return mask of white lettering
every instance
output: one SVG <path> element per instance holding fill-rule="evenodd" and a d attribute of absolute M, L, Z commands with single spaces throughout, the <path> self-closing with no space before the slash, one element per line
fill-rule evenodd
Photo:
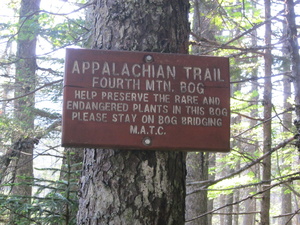
<path fill-rule="evenodd" d="M 221 110 L 221 108 L 217 108 L 209 107 L 209 114 L 213 116 L 227 116 L 228 114 L 227 110 L 226 108 L 222 108 Z"/>
<path fill-rule="evenodd" d="M 141 73 L 140 72 L 136 72 L 136 68 L 139 68 L 140 70 L 140 65 L 138 64 L 134 64 L 132 67 L 132 75 L 135 77 L 140 77 Z"/>
<path fill-rule="evenodd" d="M 175 95 L 174 99 L 175 103 L 182 104 L 198 104 L 198 96 L 186 95 Z"/>
<path fill-rule="evenodd" d="M 88 62 L 83 62 L 82 65 L 82 73 L 84 74 L 86 70 L 90 69 L 90 63 Z"/>
<path fill-rule="evenodd" d="M 79 68 L 78 61 L 74 61 L 72 71 L 71 73 L 74 74 L 76 71 L 76 73 L 80 74 L 80 69 Z"/>
<path fill-rule="evenodd" d="M 96 71 L 100 69 L 100 64 L 98 62 L 94 62 L 93 60 L 92 65 L 92 74 L 95 74 Z"/>
<path fill-rule="evenodd" d="M 203 100 L 203 105 L 220 105 L 220 98 L 216 97 L 204 97 Z"/>
<path fill-rule="evenodd" d="M 72 117 L 71 115 L 72 120 L 85 121 L 85 122 L 89 121 L 100 122 L 107 122 L 107 113 L 101 113 L 83 112 L 72 112 Z"/>
<path fill-rule="evenodd" d="M 181 123 L 182 125 L 199 126 L 208 126 L 213 127 L 211 126 L 217 127 L 221 127 L 222 125 L 222 119 L 220 118 L 210 118 L 202 117 L 204 118 L 198 117 L 181 117 Z"/>
<path fill-rule="evenodd" d="M 196 94 L 204 94 L 204 87 L 203 83 L 197 83 L 189 82 L 187 83 L 182 81 L 181 83 L 180 81 L 180 91 L 181 93 Z"/>

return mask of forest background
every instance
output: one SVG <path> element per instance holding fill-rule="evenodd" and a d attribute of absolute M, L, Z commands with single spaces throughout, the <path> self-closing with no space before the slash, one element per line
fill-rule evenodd
<path fill-rule="evenodd" d="M 191 26 L 190 41 L 190 54 L 203 55 L 225 56 L 230 58 L 231 72 L 231 152 L 226 154 L 205 152 L 189 153 L 187 159 L 188 166 L 186 208 L 186 224 L 252 225 L 257 224 L 300 224 L 299 151 L 299 137 L 300 69 L 298 40 L 300 1 L 261 1 L 229 0 L 219 1 L 191 0 L 190 17 Z M 78 204 L 77 194 L 82 158 L 82 149 L 65 149 L 60 147 L 62 95 L 65 47 L 88 47 L 91 26 L 88 15 L 92 2 L 73 0 L 33 1 L 5 0 L 0 2 L 1 8 L 0 19 L 0 128 L 0 224 L 76 224 L 76 215 Z M 29 3 L 38 3 L 35 7 Z"/>

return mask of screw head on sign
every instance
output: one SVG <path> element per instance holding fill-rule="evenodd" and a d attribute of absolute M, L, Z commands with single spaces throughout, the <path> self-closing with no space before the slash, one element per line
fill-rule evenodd
<path fill-rule="evenodd" d="M 153 62 L 153 57 L 150 55 L 146 55 L 145 57 L 145 61 L 148 63 Z"/>
<path fill-rule="evenodd" d="M 142 141 L 142 143 L 146 146 L 150 146 L 152 142 L 151 138 L 149 137 L 145 137 Z"/>

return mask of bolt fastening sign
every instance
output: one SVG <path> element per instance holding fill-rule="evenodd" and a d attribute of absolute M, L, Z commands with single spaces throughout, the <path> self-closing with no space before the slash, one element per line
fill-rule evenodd
<path fill-rule="evenodd" d="M 212 151 L 225 152 L 230 150 L 230 101 L 229 62 L 228 58 L 222 57 L 194 56 L 190 55 L 141 52 L 115 51 L 81 49 L 67 49 L 65 67 L 62 133 L 62 147 L 84 147 L 153 150 L 198 151 Z"/>

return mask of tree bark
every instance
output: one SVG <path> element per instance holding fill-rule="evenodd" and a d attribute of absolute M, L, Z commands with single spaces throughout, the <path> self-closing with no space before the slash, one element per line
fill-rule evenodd
<path fill-rule="evenodd" d="M 77 194 L 79 187 L 79 178 L 80 178 L 79 174 L 82 168 L 83 156 L 83 152 L 84 152 L 82 148 L 65 148 L 63 153 L 63 157 L 60 174 L 59 180 L 63 183 L 61 187 L 66 189 L 64 195 L 67 201 L 64 203 L 63 211 L 57 212 L 59 214 L 64 216 L 65 223 L 66 225 L 73 224 L 76 220 L 77 212 L 77 208 L 73 206 L 78 204 L 73 201 L 78 201 Z M 52 224 L 55 225 L 57 224 Z"/>
<path fill-rule="evenodd" d="M 220 225 L 232 225 L 233 221 L 233 215 L 232 217 L 233 209 L 233 204 L 232 206 L 234 193 L 235 192 L 228 194 L 221 194 L 220 197 L 220 201 L 219 205 L 222 206 L 227 206 L 220 210 L 221 213 L 219 217 L 220 219 Z M 231 170 L 228 165 L 227 167 L 225 162 L 222 162 L 220 166 L 220 167 L 224 168 L 223 169 L 221 173 L 221 176 L 226 176 L 226 174 L 228 174 L 232 173 L 232 170 Z"/>
<path fill-rule="evenodd" d="M 17 60 L 16 65 L 15 88 L 15 97 L 19 97 L 14 101 L 14 113 L 15 119 L 19 121 L 19 125 L 21 129 L 21 133 L 16 135 L 17 140 L 21 135 L 29 136 L 28 131 L 34 131 L 34 115 L 31 110 L 34 108 L 35 102 L 35 95 L 29 92 L 35 90 L 36 76 L 36 45 L 38 30 L 39 29 L 36 14 L 37 16 L 39 10 L 40 0 L 22 0 L 21 4 L 19 26 L 17 42 L 17 55 L 16 53 Z"/>
<path fill-rule="evenodd" d="M 291 185 L 291 182 L 289 182 L 281 188 L 281 200 L 282 198 L 281 205 L 281 214 L 287 214 L 292 213 L 292 195 L 290 190 L 288 186 L 287 185 Z M 289 77 L 285 77 L 283 81 L 284 88 L 284 109 L 286 109 L 292 107 L 288 100 L 291 96 L 291 85 Z M 292 116 L 291 112 L 286 112 L 288 113 L 283 114 L 283 132 L 288 132 L 287 128 L 291 128 L 292 126 Z M 292 221 L 289 221 L 290 217 L 285 217 L 281 218 L 281 224 L 290 225 L 292 225 Z M 284 164 L 284 156 L 282 159 L 283 166 L 282 167 L 283 170 L 289 167 L 289 165 Z"/>
<path fill-rule="evenodd" d="M 15 97 L 21 97 L 14 101 L 14 116 L 19 128 L 17 133 L 15 133 L 14 146 L 14 151 L 18 151 L 17 158 L 14 163 L 15 171 L 15 178 L 13 182 L 18 185 L 12 186 L 12 195 L 25 196 L 23 203 L 30 203 L 30 197 L 32 194 L 32 187 L 28 183 L 32 183 L 33 171 L 33 154 L 34 144 L 39 142 L 33 138 L 27 138 L 31 136 L 30 132 L 34 132 L 34 114 L 30 111 L 34 108 L 35 102 L 34 94 L 28 94 L 35 89 L 36 75 L 35 77 L 36 69 L 36 45 L 38 30 L 38 21 L 36 16 L 38 13 L 40 4 L 40 0 L 22 0 L 21 2 L 19 26 L 17 41 L 17 51 L 16 58 L 17 56 L 15 82 Z M 29 212 L 25 212 L 21 217 L 14 213 L 11 218 L 11 222 L 15 223 L 23 217 L 29 217 Z M 29 222 L 23 222 L 26 224 Z"/>
<path fill-rule="evenodd" d="M 19 203 L 24 206 L 31 203 L 32 189 L 33 166 L 32 163 L 33 157 L 32 153 L 34 148 L 34 144 L 38 143 L 38 139 L 27 138 L 23 138 L 25 139 L 21 139 L 13 144 L 12 149 L 14 158 L 15 158 L 12 164 L 12 169 L 14 170 L 13 175 L 13 180 L 12 178 L 13 185 L 11 190 L 11 194 L 16 196 L 16 198 L 20 198 Z M 13 208 L 10 217 L 10 224 L 30 224 L 30 213 L 29 209 L 21 211 L 17 208 Z M 19 210 L 20 212 L 15 213 Z"/>
<path fill-rule="evenodd" d="M 289 187 L 285 185 L 284 185 L 281 190 L 281 214 L 287 214 L 292 213 L 292 196 L 291 191 L 288 191 Z M 283 105 L 284 109 L 287 109 L 292 108 L 292 104 L 289 102 L 289 98 L 293 97 L 292 96 L 291 81 L 293 80 L 287 75 L 283 77 Z M 282 61 L 282 70 L 285 72 L 290 71 L 291 64 L 289 59 L 288 44 L 287 40 L 286 40 L 283 46 L 282 51 L 284 59 Z M 292 127 L 292 112 L 286 112 L 282 117 L 283 129 L 282 127 L 283 132 L 289 132 Z M 280 220 L 281 224 L 290 225 L 292 225 L 292 221 L 289 221 L 290 217 L 282 217 Z M 285 160 L 283 155 L 282 159 L 282 163 L 283 163 L 282 169 L 286 169 L 290 167 L 290 165 L 286 165 L 284 162 Z M 283 24 L 284 35 L 287 35 L 287 25 L 288 24 L 284 23 Z M 292 184 L 289 181 L 288 185 Z"/>
<path fill-rule="evenodd" d="M 190 2 L 192 2 L 194 11 L 193 14 L 192 33 L 193 39 L 196 43 L 192 46 L 192 53 L 196 55 L 205 55 L 205 52 L 211 51 L 214 46 L 210 42 L 216 41 L 216 36 L 220 31 L 218 27 L 214 25 L 213 20 L 214 16 L 211 16 L 215 10 L 218 6 L 218 2 L 213 0 L 214 1 L 198 0 L 194 0 Z"/>
<path fill-rule="evenodd" d="M 272 66 L 271 43 L 271 33 L 272 35 L 271 26 L 271 20 L 265 23 L 265 38 L 266 50 L 264 55 L 265 65 L 264 64 L 265 70 L 264 95 L 264 100 L 263 98 L 264 106 L 264 118 L 265 122 L 263 126 L 263 153 L 265 154 L 271 150 L 272 139 L 271 132 L 271 122 L 270 118 L 272 117 L 272 83 L 271 79 L 272 71 Z M 262 169 L 262 177 L 263 181 L 268 181 L 262 185 L 262 189 L 263 193 L 262 195 L 261 210 L 261 225 L 269 225 L 270 223 L 269 215 L 270 205 L 270 188 L 269 190 L 271 175 L 271 154 L 263 160 Z M 271 4 L 270 0 L 265 0 L 265 15 L 266 21 L 271 17 Z"/>
<path fill-rule="evenodd" d="M 206 17 L 200 15 L 207 15 L 215 6 L 215 2 L 207 2 L 203 0 L 192 0 L 193 7 L 193 20 L 192 27 L 193 39 L 198 43 L 202 40 L 215 40 L 216 29 L 212 29 L 211 20 Z M 191 152 L 187 154 L 187 181 L 201 181 L 208 180 L 209 158 L 211 154 L 207 152 Z M 203 190 L 192 194 L 186 197 L 186 219 L 197 217 L 196 216 L 203 214 L 208 211 L 208 202 L 207 191 Z M 209 225 L 209 219 L 212 215 L 206 215 L 198 219 L 185 224 L 187 225 Z M 192 54 L 196 55 L 200 55 L 208 49 L 198 45 L 192 45 Z M 200 185 L 191 185 L 187 187 L 187 192 L 189 192 L 200 187 Z"/>
<path fill-rule="evenodd" d="M 285 3 L 285 9 L 287 29 L 286 44 L 287 42 L 287 49 L 289 53 L 291 62 L 291 74 L 293 82 L 295 99 L 294 97 L 295 105 L 295 110 L 296 118 L 294 121 L 297 131 L 297 140 L 296 145 L 298 149 L 299 152 L 300 148 L 300 61 L 299 50 L 298 35 L 296 22 L 295 7 L 295 2 L 292 0 L 286 0 Z"/>
<path fill-rule="evenodd" d="M 77 224 L 167 224 L 182 225 L 185 221 L 185 179 L 186 171 L 185 158 L 186 154 L 181 152 L 112 150 L 104 149 L 86 149 L 84 158 L 83 171 L 80 186 L 79 211 L 77 217 Z M 188 17 L 189 4 L 187 0 L 144 1 L 102 0 L 96 0 L 93 6 L 93 31 L 91 41 L 91 47 L 101 49 L 161 52 L 174 53 L 187 53 L 188 47 L 188 34 L 189 30 Z"/>
<path fill-rule="evenodd" d="M 253 140 L 253 144 L 247 146 L 247 152 L 250 156 L 255 158 L 255 154 L 258 150 L 259 148 L 259 144 L 257 134 L 253 134 L 250 138 Z M 251 72 L 251 77 L 255 78 L 252 80 L 251 85 L 251 92 L 257 91 L 259 88 L 259 84 L 257 79 L 259 72 L 257 67 L 254 67 Z M 257 211 L 256 208 L 256 200 L 257 199 L 253 198 L 245 201 L 245 207 L 244 211 L 247 212 L 253 212 Z M 243 225 L 255 225 L 256 222 L 255 217 L 256 219 L 256 214 L 252 213 L 248 214 L 243 215 Z M 258 45 L 257 34 L 257 30 L 253 30 L 252 33 L 252 39 L 251 37 L 252 46 L 256 46 Z M 254 172 L 256 179 L 260 179 L 260 171 L 259 166 L 255 165 L 257 166 L 254 167 L 250 169 Z M 258 118 L 259 117 L 259 113 L 257 108 L 253 108 L 250 113 L 250 117 L 254 118 Z M 258 191 L 256 186 L 246 188 L 246 191 L 243 191 L 243 193 L 253 193 Z M 249 127 L 254 127 L 258 124 L 256 120 L 250 120 L 249 125 Z M 254 104 L 257 105 L 259 104 L 259 95 L 255 96 L 251 100 L 255 102 Z M 254 64 L 258 65 L 258 60 L 257 58 L 253 58 L 252 60 Z M 252 7 L 256 8 L 257 4 L 254 2 L 252 2 Z M 246 173 L 250 173 L 250 170 L 247 170 Z"/>
<path fill-rule="evenodd" d="M 78 215 L 78 224 L 177 224 L 184 224 L 184 199 L 185 195 L 183 186 L 185 177 L 185 172 L 184 153 L 159 152 L 112 150 L 86 149 L 84 162 L 83 175 L 81 179 L 81 186 L 80 207 Z"/>
<path fill-rule="evenodd" d="M 293 0 L 286 0 L 285 3 L 286 20 L 287 26 L 287 43 L 291 61 L 291 68 L 294 87 L 295 93 L 295 106 L 296 118 L 294 122 L 296 126 L 297 130 L 298 139 L 297 146 L 299 151 L 300 147 L 300 63 L 299 48 L 297 32 L 296 19 L 295 10 L 294 8 L 295 4 Z"/>
<path fill-rule="evenodd" d="M 208 171 L 209 157 L 209 153 L 199 152 L 195 153 L 188 153 L 187 158 L 187 181 L 203 181 L 208 180 Z M 207 191 L 203 190 L 192 194 L 186 197 L 186 219 L 197 217 L 196 216 L 203 214 L 208 211 L 208 202 Z M 208 225 L 208 214 L 196 220 L 186 223 L 186 225 Z M 187 187 L 187 193 L 194 190 L 200 188 L 200 185 L 191 185 Z"/>
<path fill-rule="evenodd" d="M 233 193 L 226 195 L 226 204 L 230 205 L 227 207 L 226 208 L 225 212 L 229 214 L 225 216 L 225 225 L 232 225 L 233 223 L 233 214 L 232 216 L 233 210 L 233 204 L 232 206 L 234 194 Z"/>
<path fill-rule="evenodd" d="M 100 0 L 96 0 L 94 6 L 94 26 L 91 47 L 97 49 L 125 50 L 136 51 L 143 51 L 187 54 L 188 50 L 188 41 L 189 25 L 187 16 L 188 14 L 189 4 L 187 0 L 183 0 L 147 1 L 130 1 L 119 0 L 115 1 L 111 0 L 106 1 Z"/>

